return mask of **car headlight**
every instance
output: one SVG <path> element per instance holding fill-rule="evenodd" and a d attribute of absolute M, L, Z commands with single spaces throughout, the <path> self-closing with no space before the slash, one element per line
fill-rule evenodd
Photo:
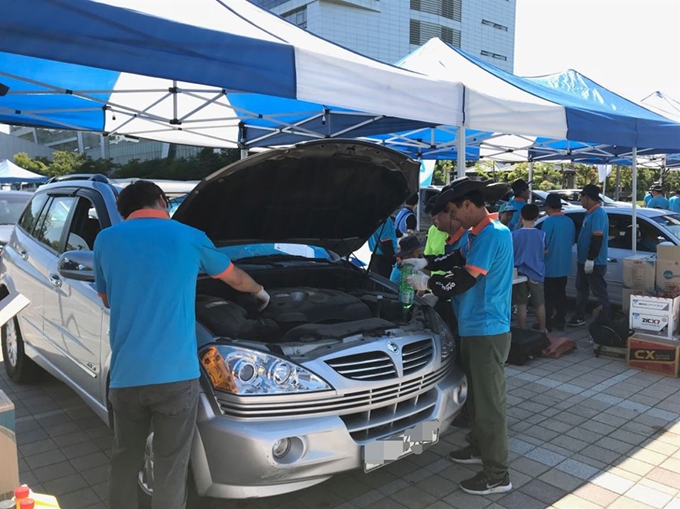
<path fill-rule="evenodd" d="M 441 339 L 441 360 L 443 361 L 456 354 L 455 351 L 456 341 L 449 327 L 446 323 L 436 311 L 432 310 L 434 331 L 438 333 Z"/>
<path fill-rule="evenodd" d="M 238 395 L 265 395 L 323 391 L 332 389 L 327 383 L 317 376 L 304 368 L 285 359 L 266 353 L 245 348 L 226 345 L 210 346 L 200 353 L 200 361 L 211 383 L 215 389 Z"/>

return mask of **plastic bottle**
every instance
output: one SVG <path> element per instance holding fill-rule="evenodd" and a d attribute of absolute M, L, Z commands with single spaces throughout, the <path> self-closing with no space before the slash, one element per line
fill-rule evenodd
<path fill-rule="evenodd" d="M 30 495 L 30 488 L 26 485 L 21 485 L 14 490 L 14 495 L 15 505 L 16 509 L 21 509 L 21 504 L 22 500 L 28 499 Z"/>
<path fill-rule="evenodd" d="M 413 268 L 409 265 L 404 265 L 401 269 L 401 274 L 399 294 L 399 301 L 401 302 L 404 309 L 409 309 L 413 304 L 415 295 L 415 291 L 413 287 L 409 284 L 406 278 L 413 274 Z"/>

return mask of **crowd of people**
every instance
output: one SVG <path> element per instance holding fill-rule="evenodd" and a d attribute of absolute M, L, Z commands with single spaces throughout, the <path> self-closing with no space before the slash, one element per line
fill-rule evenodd
<path fill-rule="evenodd" d="M 400 268 L 410 264 L 413 273 L 404 277 L 420 295 L 435 296 L 427 302 L 435 306 L 455 333 L 459 344 L 459 362 L 467 377 L 470 388 L 466 407 L 470 430 L 467 448 L 450 452 L 450 459 L 458 463 L 482 465 L 482 472 L 460 484 L 466 493 L 483 495 L 510 491 L 512 487 L 508 472 L 508 450 L 506 416 L 506 391 L 504 365 L 508 357 L 512 340 L 510 325 L 515 305 L 519 329 L 527 328 L 528 304 L 534 308 L 537 321 L 532 327 L 542 333 L 585 325 L 585 312 L 590 292 L 597 298 L 605 315 L 610 308 L 605 279 L 608 243 L 608 218 L 601 206 L 601 191 L 596 185 L 587 185 L 582 189 L 580 200 L 586 214 L 577 238 L 574 222 L 562 213 L 562 201 L 557 193 L 548 194 L 546 201 L 546 218 L 537 229 L 536 222 L 540 214 L 538 207 L 530 202 L 530 186 L 522 178 L 512 183 L 512 198 L 495 213 L 488 212 L 484 190 L 491 182 L 472 180 L 466 177 L 456 180 L 427 202 L 425 210 L 433 219 L 424 246 L 412 228 L 418 196 L 411 197 L 397 215 L 400 226 L 381 226 L 369 241 L 373 256 L 369 267 L 396 282 L 401 282 Z M 578 293 L 575 311 L 567 322 L 566 279 L 572 275 L 572 245 L 577 244 L 576 284 Z M 387 253 L 394 253 L 393 266 L 378 269 Z"/>

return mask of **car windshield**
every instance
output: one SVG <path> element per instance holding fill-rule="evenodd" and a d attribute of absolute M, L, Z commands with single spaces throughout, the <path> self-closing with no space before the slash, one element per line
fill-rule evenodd
<path fill-rule="evenodd" d="M 15 224 L 18 220 L 27 203 L 30 196 L 18 195 L 13 196 L 12 193 L 7 193 L 0 196 L 0 224 Z"/>
<path fill-rule="evenodd" d="M 296 257 L 305 258 L 311 260 L 322 260 L 333 261 L 338 259 L 336 255 L 331 253 L 325 249 L 320 247 L 300 244 L 274 243 L 263 243 L 259 244 L 253 244 L 229 246 L 220 247 L 219 250 L 227 255 L 234 261 L 238 260 L 243 261 L 250 259 L 266 257 L 276 258 L 277 257 L 285 258 Z"/>
<path fill-rule="evenodd" d="M 663 215 L 655 216 L 651 217 L 652 220 L 662 226 L 670 232 L 678 239 L 680 239 L 680 214 L 671 214 L 667 215 Z"/>
<path fill-rule="evenodd" d="M 171 217 L 173 216 L 176 211 L 182 203 L 186 197 L 188 195 L 185 195 L 170 199 L 168 203 L 168 212 Z"/>

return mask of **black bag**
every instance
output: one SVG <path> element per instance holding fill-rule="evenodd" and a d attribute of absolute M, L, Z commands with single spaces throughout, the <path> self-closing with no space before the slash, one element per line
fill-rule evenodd
<path fill-rule="evenodd" d="M 540 331 L 515 328 L 511 328 L 511 346 L 507 362 L 516 365 L 524 365 L 528 360 L 541 356 L 541 351 L 549 347 L 550 342 L 547 336 Z"/>
<path fill-rule="evenodd" d="M 602 347 L 627 348 L 627 340 L 634 332 L 629 326 L 629 320 L 627 314 L 616 311 L 612 311 L 608 313 L 602 311 L 596 319 L 591 322 L 589 326 L 589 332 L 592 339 L 595 344 L 595 354 L 598 358 Z"/>

